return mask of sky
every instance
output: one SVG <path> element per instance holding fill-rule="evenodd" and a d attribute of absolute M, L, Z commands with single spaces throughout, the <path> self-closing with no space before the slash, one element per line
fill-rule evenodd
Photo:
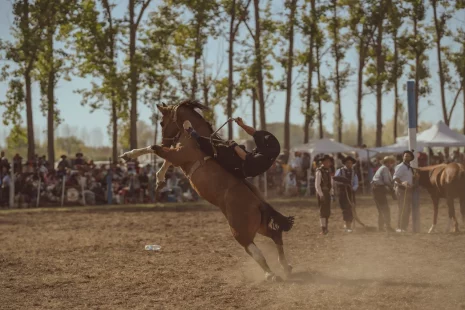
<path fill-rule="evenodd" d="M 89 78 L 84 79 L 73 76 L 71 82 L 59 80 L 55 93 L 61 116 L 65 123 L 57 128 L 57 135 L 66 135 L 70 130 L 74 132 L 79 131 L 78 136 L 90 136 L 88 143 L 95 146 L 100 145 L 111 146 L 111 140 L 107 132 L 107 127 L 109 120 L 109 115 L 107 111 L 101 110 L 90 113 L 90 108 L 81 106 L 81 97 L 75 90 L 89 87 L 93 79 Z M 432 93 L 427 97 L 421 99 L 419 122 L 436 122 L 442 119 L 442 112 L 440 104 L 440 93 L 436 49 L 432 48 L 429 52 L 429 63 L 431 74 Z M 227 40 L 220 39 L 215 41 L 210 40 L 207 45 L 208 59 L 213 66 L 212 71 L 217 71 L 227 73 Z M 357 90 L 356 75 L 352 74 L 348 86 L 342 93 L 343 118 L 346 123 L 356 121 L 356 112 Z M 284 121 L 285 104 L 286 96 L 285 92 L 275 92 L 268 103 L 266 116 L 269 123 Z M 0 0 L 0 38 L 4 40 L 11 40 L 10 28 L 13 21 L 11 0 Z M 33 102 L 34 122 L 39 131 L 34 134 L 43 142 L 46 134 L 46 118 L 39 109 L 40 95 L 38 84 L 34 83 L 32 90 L 33 94 Z M 298 97 L 297 81 L 303 77 L 298 74 L 298 69 L 294 69 L 294 76 L 293 99 L 291 109 L 291 124 L 303 124 L 304 118 L 301 112 L 301 101 Z M 376 99 L 374 95 L 365 95 L 363 102 L 363 115 L 366 124 L 374 124 L 376 119 Z M 383 123 L 392 118 L 394 97 L 392 92 L 384 92 L 383 97 Z M 246 122 L 251 123 L 252 112 L 250 101 L 241 99 L 235 116 L 242 116 Z M 324 103 L 323 108 L 325 126 L 330 132 L 333 128 L 334 104 Z M 451 127 L 458 128 L 463 128 L 463 109 L 462 98 L 455 110 L 451 122 Z M 449 23 L 449 28 L 465 27 L 465 14 L 463 10 L 456 13 Z M 140 120 L 150 123 L 151 109 L 140 102 L 138 108 Z M 358 58 L 356 50 L 351 48 L 346 55 L 345 61 L 349 63 L 356 73 Z M 328 53 L 322 72 L 323 76 L 328 76 L 334 67 L 334 63 Z M 400 82 L 400 98 L 405 105 L 407 99 L 407 95 L 404 89 L 408 78 L 404 77 Z M 126 9 L 125 0 L 119 2 L 114 12 L 114 16 L 124 16 Z M 217 127 L 226 121 L 225 113 L 222 108 L 217 108 Z M 8 134 L 9 128 L 1 124 L 0 131 L 0 146 Z M 0 101 L 4 100 L 8 82 L 0 82 Z M 284 77 L 283 70 L 278 64 L 273 73 L 276 78 Z M 277 12 L 282 11 L 282 6 L 275 0 L 272 11 Z M 300 37 L 296 37 L 296 49 L 303 49 L 303 43 Z M 147 11 L 156 9 L 157 0 L 153 0 Z M 454 94 L 447 93 L 447 103 L 452 104 Z M 427 18 L 431 18 L 432 13 L 428 12 Z M 0 115 L 5 110 L 0 106 Z M 446 44 L 451 41 L 443 40 Z M 4 65 L 0 59 L 0 66 Z M 433 104 L 428 106 L 427 101 Z M 330 93 L 334 95 L 331 88 Z"/>

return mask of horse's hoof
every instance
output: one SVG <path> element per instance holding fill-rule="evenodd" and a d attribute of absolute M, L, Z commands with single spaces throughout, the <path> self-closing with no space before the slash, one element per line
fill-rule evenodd
<path fill-rule="evenodd" d="M 274 282 L 281 282 L 283 281 L 282 278 L 272 273 L 267 273 L 265 274 L 265 278 L 267 281 Z"/>
<path fill-rule="evenodd" d="M 287 265 L 287 267 L 284 267 L 284 271 L 286 276 L 290 276 L 292 273 L 293 267 L 291 265 Z"/>
<path fill-rule="evenodd" d="M 118 157 L 122 159 L 126 162 L 130 161 L 130 159 L 128 155 L 126 154 L 124 154 L 120 156 Z"/>
<path fill-rule="evenodd" d="M 433 226 L 429 229 L 428 233 L 430 234 L 435 232 L 435 226 Z"/>

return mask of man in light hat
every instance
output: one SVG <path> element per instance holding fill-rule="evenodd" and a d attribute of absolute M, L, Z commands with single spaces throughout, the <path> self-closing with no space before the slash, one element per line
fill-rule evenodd
<path fill-rule="evenodd" d="M 352 228 L 353 216 L 352 207 L 355 202 L 355 192 L 358 188 L 358 178 L 352 166 L 357 162 L 354 158 L 350 156 L 344 157 L 343 164 L 344 166 L 340 168 L 336 171 L 335 177 L 335 181 L 337 181 L 337 185 L 339 196 L 339 203 L 342 210 L 344 223 L 345 223 L 344 227 L 346 232 L 352 232 Z"/>
<path fill-rule="evenodd" d="M 397 199 L 394 194 L 393 184 L 393 179 L 390 171 L 393 167 L 395 163 L 395 158 L 391 156 L 386 156 L 383 160 L 383 164 L 376 172 L 373 178 L 371 183 L 372 187 L 372 192 L 378 211 L 378 227 L 379 231 L 395 232 L 391 226 L 391 221 L 390 210 L 386 196 L 387 193 L 392 193 L 393 198 Z"/>
<path fill-rule="evenodd" d="M 398 199 L 398 223 L 397 232 L 405 232 L 408 226 L 410 218 L 412 197 L 412 192 L 414 176 L 414 172 L 410 164 L 414 157 L 414 153 L 408 150 L 403 152 L 403 162 L 396 166 L 393 178 L 395 184 L 395 188 Z"/>
<path fill-rule="evenodd" d="M 332 159 L 329 155 L 325 155 L 320 162 L 322 163 L 320 167 L 316 169 L 315 178 L 315 188 L 318 200 L 318 204 L 320 209 L 320 218 L 321 232 L 320 234 L 324 235 L 328 234 L 328 223 L 331 212 L 331 197 L 334 196 L 334 188 L 333 181 L 331 177 L 330 168 L 332 164 Z"/>

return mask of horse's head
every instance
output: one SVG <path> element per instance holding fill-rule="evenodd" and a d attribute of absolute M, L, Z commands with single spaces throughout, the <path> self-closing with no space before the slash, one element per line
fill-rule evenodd
<path fill-rule="evenodd" d="M 165 147 L 170 147 L 178 141 L 183 132 L 183 122 L 186 120 L 190 120 L 196 130 L 203 135 L 210 135 L 213 131 L 211 125 L 194 109 L 207 110 L 209 109 L 197 101 L 193 100 L 186 100 L 176 105 L 168 105 L 164 104 L 156 106 L 162 115 L 162 118 L 160 124 L 162 128 L 162 145 Z"/>
<path fill-rule="evenodd" d="M 162 128 L 162 145 L 165 147 L 169 147 L 174 144 L 181 134 L 182 124 L 177 116 L 177 110 L 178 106 L 173 105 L 169 106 L 163 103 L 162 105 L 157 105 L 158 109 L 162 115 L 162 120 L 161 118 L 160 124 Z"/>

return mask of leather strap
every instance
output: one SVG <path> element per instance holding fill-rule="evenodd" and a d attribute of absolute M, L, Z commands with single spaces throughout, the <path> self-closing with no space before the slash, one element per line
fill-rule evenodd
<path fill-rule="evenodd" d="M 207 160 L 211 159 L 211 157 L 210 156 L 206 156 L 201 160 L 196 161 L 189 171 L 188 175 L 187 176 L 188 179 L 191 179 L 193 175 L 198 169 L 204 165 Z"/>

